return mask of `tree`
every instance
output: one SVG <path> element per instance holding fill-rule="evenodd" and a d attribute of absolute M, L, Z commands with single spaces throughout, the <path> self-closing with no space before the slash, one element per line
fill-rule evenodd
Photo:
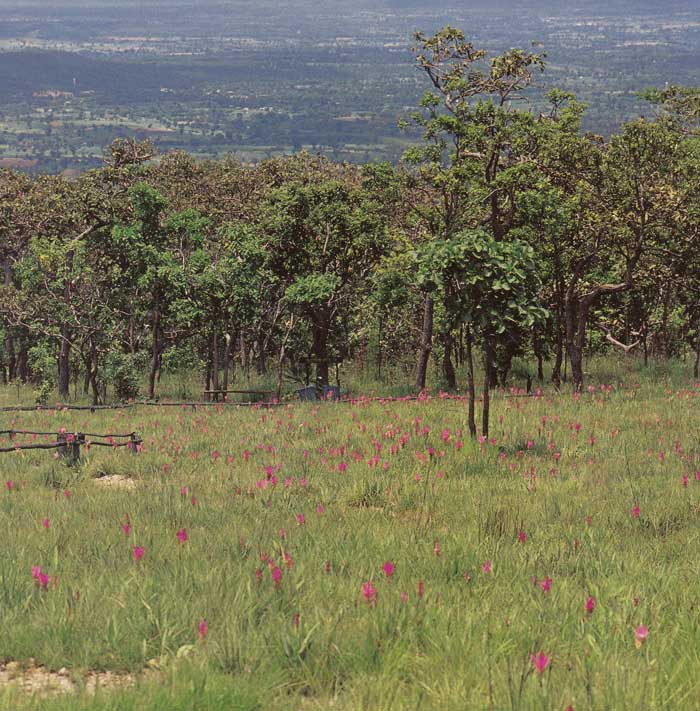
<path fill-rule="evenodd" d="M 365 190 L 357 175 L 350 173 L 329 178 L 321 176 L 304 183 L 296 180 L 271 191 L 262 209 L 261 224 L 267 248 L 271 256 L 271 268 L 285 286 L 285 300 L 292 308 L 309 321 L 312 335 L 311 351 L 315 360 L 317 386 L 326 386 L 329 381 L 329 344 L 334 327 L 365 286 L 372 269 L 388 247 L 383 209 L 376 196 Z"/>
<path fill-rule="evenodd" d="M 466 41 L 463 31 L 448 26 L 429 38 L 417 32 L 415 52 L 418 67 L 428 76 L 433 88 L 425 94 L 420 104 L 421 110 L 412 116 L 413 121 L 422 131 L 423 143 L 407 150 L 403 159 L 416 169 L 416 180 L 424 186 L 425 200 L 416 212 L 424 222 L 429 239 L 449 240 L 461 229 L 487 229 L 496 242 L 503 241 L 513 225 L 517 208 L 517 193 L 532 182 L 536 173 L 534 133 L 537 121 L 530 111 L 514 108 L 514 104 L 525 99 L 524 93 L 532 84 L 534 71 L 544 69 L 544 54 L 514 49 L 495 57 L 486 65 L 486 51 Z M 415 385 L 424 388 L 426 367 L 430 351 L 434 312 L 432 298 L 428 293 L 425 303 L 422 344 Z M 448 381 L 454 381 L 453 370 L 449 356 L 452 340 L 448 325 L 441 334 L 442 345 L 448 355 L 444 362 Z M 485 350 L 487 357 L 486 368 L 491 383 L 495 384 L 494 354 L 496 343 L 490 341 Z M 493 339 L 494 328 L 483 331 L 486 338 Z"/>
<path fill-rule="evenodd" d="M 489 436 L 489 365 L 493 360 L 493 353 L 488 350 L 498 336 L 518 327 L 531 328 L 547 314 L 540 305 L 539 296 L 540 281 L 532 247 L 518 240 L 498 241 L 485 230 L 461 231 L 449 239 L 426 242 L 417 256 L 419 282 L 424 284 L 428 293 L 439 295 L 445 306 L 451 328 L 465 323 L 469 330 L 468 348 L 471 352 L 471 335 L 478 334 L 484 346 L 484 374 L 482 425 L 482 435 Z M 469 379 L 469 427 L 472 437 L 476 435 L 473 376 L 474 370 L 470 351 L 468 357 Z"/>

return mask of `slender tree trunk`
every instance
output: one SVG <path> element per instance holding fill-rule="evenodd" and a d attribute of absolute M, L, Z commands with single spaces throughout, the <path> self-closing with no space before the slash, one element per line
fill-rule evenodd
<path fill-rule="evenodd" d="M 28 355 L 28 343 L 26 339 L 21 339 L 19 347 L 19 352 L 17 358 L 17 374 L 20 380 L 24 384 L 28 383 L 29 378 Z"/>
<path fill-rule="evenodd" d="M 537 361 L 537 377 L 539 382 L 543 383 L 544 379 L 543 362 L 543 357 L 539 332 L 536 330 L 533 331 L 533 348 Z"/>
<path fill-rule="evenodd" d="M 453 338 L 449 332 L 441 334 L 441 339 L 443 346 L 443 374 L 449 390 L 455 390 L 457 386 L 456 375 L 452 360 Z"/>
<path fill-rule="evenodd" d="M 70 371 L 69 369 L 70 359 L 70 351 L 71 347 L 69 327 L 67 323 L 63 323 L 61 327 L 61 339 L 58 362 L 58 389 L 60 398 L 69 398 Z"/>
<path fill-rule="evenodd" d="M 239 335 L 239 354 L 241 366 L 247 378 L 248 372 L 248 360 L 247 347 L 244 333 L 242 330 Z"/>
<path fill-rule="evenodd" d="M 263 376 L 267 374 L 266 351 L 266 343 L 267 339 L 260 334 L 257 340 L 256 372 L 258 376 Z"/>
<path fill-rule="evenodd" d="M 475 420 L 475 393 L 474 370 L 473 352 L 472 345 L 473 341 L 470 328 L 467 325 L 466 332 L 466 349 L 467 375 L 468 397 L 468 424 L 470 435 L 476 438 L 477 430 Z"/>
<path fill-rule="evenodd" d="M 434 303 L 432 297 L 426 296 L 424 304 L 424 310 L 421 341 L 421 346 L 416 376 L 416 389 L 420 391 L 424 390 L 426 386 L 427 369 L 430 356 L 432 349 L 433 325 Z"/>
<path fill-rule="evenodd" d="M 383 360 L 382 338 L 383 330 L 383 320 L 381 315 L 378 320 L 377 348 L 376 364 L 377 366 L 377 379 L 380 380 L 381 379 Z"/>
<path fill-rule="evenodd" d="M 161 322 L 160 305 L 157 300 L 154 308 L 152 329 L 153 327 L 152 340 L 151 365 L 149 374 L 148 395 L 149 399 L 154 399 L 155 395 L 155 387 L 156 377 L 159 365 L 159 361 L 161 346 Z"/>
<path fill-rule="evenodd" d="M 225 344 L 223 358 L 223 376 L 222 389 L 227 391 L 229 383 L 229 372 L 231 361 L 231 350 L 232 338 L 230 333 L 225 333 Z"/>
<path fill-rule="evenodd" d="M 562 324 L 561 313 L 558 312 L 556 322 L 556 341 L 555 360 L 552 373 L 552 382 L 555 386 L 557 390 L 560 388 L 562 375 L 561 375 L 564 351 L 564 338 Z"/>
<path fill-rule="evenodd" d="M 10 326 L 6 322 L 5 350 L 7 369 L 7 380 L 12 382 L 16 377 L 16 361 L 14 340 Z M 9 260 L 5 259 L 2 264 L 4 283 L 6 287 L 12 285 L 12 269 Z"/>
<path fill-rule="evenodd" d="M 330 315 L 327 308 L 324 307 L 315 311 L 312 317 L 313 354 L 315 359 L 316 367 L 316 385 L 320 387 L 329 386 L 329 368 L 328 345 L 328 339 L 330 327 Z"/>
<path fill-rule="evenodd" d="M 567 295 L 565 305 L 567 349 L 571 365 L 572 379 L 574 392 L 580 392 L 583 386 L 583 354 L 585 343 L 586 323 L 588 310 L 577 298 L 572 295 Z"/>
<path fill-rule="evenodd" d="M 482 436 L 488 437 L 489 433 L 490 407 L 490 394 L 492 378 L 492 374 L 495 369 L 493 361 L 493 336 L 490 334 L 484 334 L 484 379 L 483 392 L 482 415 Z"/>
<path fill-rule="evenodd" d="M 90 382 L 91 369 L 92 365 L 90 356 L 83 358 L 85 370 L 85 374 L 83 386 L 83 391 L 84 395 L 88 395 L 90 391 Z"/>
<path fill-rule="evenodd" d="M 219 345 L 217 332 L 216 331 L 212 334 L 211 347 L 211 351 L 212 355 L 211 359 L 212 365 L 212 386 L 214 390 L 219 390 L 219 373 L 220 369 L 219 364 Z"/>

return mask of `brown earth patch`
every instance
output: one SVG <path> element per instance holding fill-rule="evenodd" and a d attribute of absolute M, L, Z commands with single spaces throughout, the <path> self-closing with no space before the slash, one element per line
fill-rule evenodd
<path fill-rule="evenodd" d="M 83 688 L 90 693 L 94 693 L 98 688 L 111 689 L 134 685 L 137 676 L 130 674 L 118 674 L 111 672 L 90 672 L 83 674 L 73 674 L 67 669 L 63 668 L 57 671 L 51 671 L 35 664 L 33 658 L 24 662 L 12 661 L 0 665 L 0 688 L 13 685 L 24 692 L 31 694 L 47 694 L 70 693 Z"/>

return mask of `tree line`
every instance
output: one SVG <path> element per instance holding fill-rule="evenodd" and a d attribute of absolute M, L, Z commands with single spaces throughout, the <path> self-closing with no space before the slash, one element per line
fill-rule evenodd
<path fill-rule="evenodd" d="M 99 403 L 109 382 L 119 397 L 136 396 L 140 373 L 148 371 L 148 397 L 156 397 L 160 372 L 201 370 L 206 389 L 227 388 L 236 368 L 270 374 L 281 390 L 284 377 L 327 385 L 339 363 L 351 360 L 373 363 L 377 370 L 414 357 L 416 390 L 424 389 L 431 358 L 440 366 L 446 388 L 457 388 L 456 365 L 466 365 L 471 431 L 475 435 L 475 358 L 482 358 L 482 433 L 488 433 L 489 390 L 507 382 L 515 357 L 531 357 L 542 381 L 545 361 L 551 361 L 551 380 L 559 388 L 569 368 L 574 391 L 584 387 L 583 354 L 603 345 L 663 358 L 694 352 L 696 376 L 700 359 L 700 265 L 697 246 L 700 228 L 700 89 L 673 86 L 646 93 L 652 116 L 625 123 L 609 140 L 580 131 L 585 108 L 572 94 L 553 89 L 543 99 L 534 89 L 537 75 L 545 69 L 544 53 L 515 49 L 493 57 L 467 41 L 461 31 L 448 26 L 433 36 L 415 35 L 416 66 L 426 75 L 430 89 L 402 127 L 418 134 L 399 167 L 376 162 L 356 167 L 304 153 L 245 166 L 235 158 L 202 162 L 183 152 L 157 157 L 151 143 L 121 138 L 108 148 L 103 166 L 72 179 L 57 175 L 29 176 L 11 169 L 0 172 L 0 263 L 2 267 L 0 376 L 4 382 L 35 380 L 42 400 L 56 387 L 63 399 L 77 381 Z"/>

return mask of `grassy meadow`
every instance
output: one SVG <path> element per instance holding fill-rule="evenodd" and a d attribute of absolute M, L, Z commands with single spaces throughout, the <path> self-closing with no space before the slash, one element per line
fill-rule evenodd
<path fill-rule="evenodd" d="M 495 396 L 491 440 L 472 442 L 467 433 L 465 402 L 439 394 L 425 399 L 306 404 L 290 402 L 276 408 L 191 408 L 159 406 L 96 412 L 59 411 L 3 413 L 0 428 L 46 431 L 139 432 L 144 441 L 141 453 L 91 447 L 79 466 L 66 466 L 47 451 L 0 454 L 0 669 L 15 661 L 14 680 L 0 685 L 0 708 L 16 710 L 218 709 L 345 710 L 492 709 L 697 709 L 700 705 L 700 472 L 700 389 L 681 374 L 614 373 L 596 372 L 581 397 L 546 390 L 541 397 Z M 24 670 L 37 666 L 69 674 L 78 691 L 30 695 L 23 688 Z M 90 674 L 108 671 L 123 682 L 83 691 Z M 5 405 L 18 394 L 9 387 L 1 396 Z"/>

